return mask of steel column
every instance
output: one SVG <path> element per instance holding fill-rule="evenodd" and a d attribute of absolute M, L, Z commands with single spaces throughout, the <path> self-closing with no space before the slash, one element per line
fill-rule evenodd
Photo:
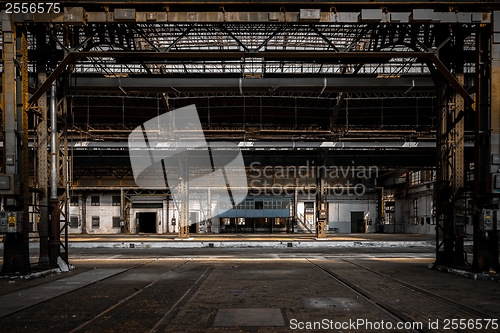
<path fill-rule="evenodd" d="M 446 83 L 441 75 L 437 77 L 438 101 L 437 155 L 437 173 L 435 195 L 437 213 L 436 234 L 436 263 L 443 264 L 456 264 L 461 265 L 465 264 L 464 255 L 465 221 L 465 207 L 464 154 L 464 128 L 465 98 L 455 90 L 450 83 Z M 454 38 L 445 39 L 446 35 L 442 34 L 444 46 L 441 51 L 443 62 L 453 69 L 456 80 L 463 87 L 464 79 L 463 67 L 464 61 L 464 37 L 458 27 L 454 32 Z"/>
<path fill-rule="evenodd" d="M 25 34 L 21 29 L 17 37 L 12 15 L 1 11 L 2 29 L 2 58 L 3 62 L 2 85 L 2 107 L 4 138 L 4 158 L 4 172 L 16 178 L 23 184 L 22 190 L 26 191 L 29 179 L 24 179 L 26 170 L 23 174 L 23 166 L 27 166 L 28 160 L 23 160 L 26 156 L 21 149 L 27 150 L 27 142 L 23 142 L 23 146 L 19 146 L 16 131 L 22 134 L 25 128 L 27 133 L 27 122 L 24 114 L 27 91 L 23 91 L 27 86 L 27 47 Z M 17 231 L 5 234 L 4 243 L 2 274 L 11 274 L 26 273 L 30 271 L 28 234 L 26 226 L 29 222 L 26 214 L 28 202 L 29 193 L 23 193 L 12 195 L 4 196 L 4 210 L 17 213 L 12 222 Z M 21 64 L 21 81 L 16 80 L 16 60 Z M 19 59 L 16 59 L 16 49 L 20 49 Z M 21 233 L 18 228 L 19 223 L 23 223 Z M 19 188 L 19 184 L 14 184 L 14 187 Z M 19 218 L 24 214 L 24 221 Z M 12 223 L 9 217 L 9 225 Z"/>
<path fill-rule="evenodd" d="M 189 238 L 189 203 L 188 188 L 187 181 L 182 178 L 179 178 L 178 185 L 179 214 L 179 218 L 178 237 L 182 239 L 186 239 Z"/>
<path fill-rule="evenodd" d="M 29 150 L 28 143 L 29 139 L 28 100 L 28 91 L 29 86 L 28 81 L 29 77 L 28 68 L 28 45 L 26 28 L 18 28 L 18 42 L 20 38 L 20 55 L 18 51 L 18 57 L 21 70 L 21 93 L 18 97 L 18 130 L 22 137 L 22 146 L 17 148 L 21 157 L 19 172 L 21 175 L 21 188 L 22 214 L 23 218 L 22 223 L 22 232 L 24 236 L 23 248 L 23 252 L 25 256 L 25 264 L 28 271 L 30 270 L 29 261 L 29 234 L 30 230 L 29 211 L 30 196 L 29 187 L 30 182 L 29 161 Z"/>
<path fill-rule="evenodd" d="M 500 170 L 500 163 L 496 160 L 500 155 L 500 97 L 498 93 L 500 86 L 500 12 L 493 12 L 493 24 L 492 29 L 482 27 L 478 28 L 478 40 L 476 45 L 480 51 L 476 60 L 476 91 L 478 95 L 477 102 L 479 104 L 476 108 L 474 190 L 475 208 L 473 217 L 474 225 L 474 236 L 473 269 L 484 271 L 491 269 L 499 271 L 500 265 L 498 260 L 499 252 L 499 223 L 497 222 L 500 218 L 500 188 L 497 184 Z M 493 212 L 493 223 L 489 227 L 484 219 L 488 211 Z"/>
<path fill-rule="evenodd" d="M 211 189 L 208 189 L 207 192 L 207 214 L 208 218 L 206 220 L 206 226 L 207 230 L 206 231 L 207 233 L 211 233 L 212 223 L 212 194 Z"/>
<path fill-rule="evenodd" d="M 190 204 L 189 193 L 189 173 L 188 158 L 187 153 L 181 153 L 179 157 L 179 172 L 178 193 L 177 197 L 179 201 L 179 218 L 178 237 L 182 239 L 188 239 L 190 235 L 189 234 L 189 208 Z"/>
<path fill-rule="evenodd" d="M 326 163 L 328 150 L 325 150 L 323 155 L 321 158 L 317 168 L 313 166 L 313 173 L 316 172 L 316 194 L 317 215 L 316 238 L 325 238 L 327 230 L 328 224 L 328 212 L 326 196 L 327 192 L 326 187 Z"/>
<path fill-rule="evenodd" d="M 60 255 L 60 221 L 59 200 L 57 191 L 58 187 L 58 163 L 57 159 L 58 155 L 57 124 L 56 84 L 54 82 L 51 87 L 50 109 L 51 133 L 51 151 L 50 156 L 51 156 L 50 187 L 50 203 L 52 208 L 51 215 L 50 235 L 49 246 L 49 260 L 51 264 L 57 264 L 57 259 Z"/>
<path fill-rule="evenodd" d="M 38 201 L 40 208 L 40 212 L 38 228 L 40 243 L 39 264 L 45 264 L 49 263 L 49 233 L 48 229 L 49 212 L 48 208 L 49 204 L 48 187 L 48 156 L 47 152 L 48 146 L 47 105 L 47 101 L 46 94 L 43 94 L 38 101 L 38 106 L 41 113 L 40 121 L 36 129 L 37 151 L 36 150 L 37 164 L 37 179 L 36 184 L 38 189 L 42 192 Z M 37 67 L 38 69 L 38 85 L 41 85 L 46 79 L 45 66 L 41 65 Z"/>
<path fill-rule="evenodd" d="M 83 234 L 87 234 L 87 199 L 88 195 L 86 193 L 82 193 L 81 199 L 82 201 L 82 211 L 81 216 L 82 214 L 81 225 L 81 233 Z"/>
<path fill-rule="evenodd" d="M 122 234 L 124 231 L 125 221 L 125 199 L 124 190 L 122 187 L 120 190 L 120 222 L 122 225 L 121 230 Z"/>

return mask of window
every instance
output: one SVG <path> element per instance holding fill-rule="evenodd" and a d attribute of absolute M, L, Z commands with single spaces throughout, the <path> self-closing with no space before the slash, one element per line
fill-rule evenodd
<path fill-rule="evenodd" d="M 255 201 L 255 209 L 263 209 L 263 202 L 261 201 Z"/>
<path fill-rule="evenodd" d="M 385 208 L 385 211 L 388 212 L 394 212 L 395 210 L 395 201 L 386 201 L 384 204 Z"/>
<path fill-rule="evenodd" d="M 78 217 L 76 216 L 71 216 L 70 219 L 70 228 L 78 228 L 79 224 L 78 221 Z"/>
<path fill-rule="evenodd" d="M 100 217 L 98 216 L 92 216 L 92 228 L 94 229 L 98 229 L 100 226 Z"/>
<path fill-rule="evenodd" d="M 79 204 L 79 197 L 77 196 L 71 196 L 70 201 L 70 206 L 78 206 Z"/>
<path fill-rule="evenodd" d="M 264 209 L 273 209 L 272 204 L 274 203 L 271 201 L 267 200 L 265 201 L 264 202 Z"/>
<path fill-rule="evenodd" d="M 415 172 L 410 172 L 410 185 L 416 185 L 420 183 L 420 179 L 421 175 L 420 171 L 413 171 Z"/>
<path fill-rule="evenodd" d="M 237 222 L 238 220 L 238 225 L 242 226 L 240 225 L 245 225 L 245 218 L 238 218 Z"/>
<path fill-rule="evenodd" d="M 314 223 L 314 202 L 305 202 L 304 205 L 304 218 L 305 222 L 310 224 Z"/>
<path fill-rule="evenodd" d="M 112 221 L 112 226 L 113 228 L 117 228 L 121 227 L 121 223 L 120 218 L 119 216 L 113 216 Z"/>
<path fill-rule="evenodd" d="M 416 199 L 413 199 L 414 218 L 414 224 L 419 224 L 418 211 L 418 198 L 414 198 Z"/>
<path fill-rule="evenodd" d="M 98 196 L 91 196 L 91 205 L 94 206 L 99 206 L 100 204 L 100 197 Z"/>
<path fill-rule="evenodd" d="M 112 206 L 120 206 L 121 202 L 121 197 L 119 196 L 112 196 Z"/>

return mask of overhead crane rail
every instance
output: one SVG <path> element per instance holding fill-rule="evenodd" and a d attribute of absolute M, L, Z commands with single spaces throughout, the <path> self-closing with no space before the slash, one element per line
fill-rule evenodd
<path fill-rule="evenodd" d="M 72 4 L 63 3 L 64 9 L 57 13 L 17 13 L 12 9 L 8 7 L 9 13 L 14 13 L 16 22 L 46 22 L 80 24 L 91 23 L 144 23 L 181 22 L 202 23 L 212 22 L 229 23 L 258 22 L 305 23 L 396 23 L 400 24 L 427 23 L 439 24 L 444 23 L 491 23 L 491 16 L 490 12 L 474 11 L 437 11 L 428 8 L 389 12 L 387 8 L 381 9 L 382 4 L 378 4 L 379 9 L 365 8 L 367 4 L 358 4 L 357 8 L 364 8 L 359 11 L 324 11 L 314 8 L 302 8 L 297 11 L 228 11 L 224 10 L 208 11 L 198 8 L 191 11 L 140 11 L 138 4 L 134 4 L 133 8 L 116 8 L 110 11 L 107 5 L 105 10 L 97 11 L 87 10 L 83 7 L 79 7 Z M 301 6 L 312 6 L 307 3 Z"/>

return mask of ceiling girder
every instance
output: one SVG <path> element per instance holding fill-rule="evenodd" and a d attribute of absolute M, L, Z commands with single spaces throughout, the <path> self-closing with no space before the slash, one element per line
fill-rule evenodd
<path fill-rule="evenodd" d="M 47 79 L 32 96 L 29 102 L 32 106 L 38 99 L 69 64 L 73 64 L 80 59 L 89 57 L 92 58 L 107 58 L 135 60 L 157 60 L 155 61 L 174 59 L 209 60 L 239 59 L 247 57 L 254 58 L 300 60 L 333 62 L 342 61 L 349 63 L 355 63 L 371 61 L 375 62 L 387 62 L 392 59 L 397 58 L 409 58 L 426 59 L 434 63 L 438 69 L 446 79 L 466 101 L 470 106 L 474 102 L 465 89 L 439 60 L 434 53 L 426 52 L 333 52 L 325 51 L 321 52 L 281 51 L 241 52 L 242 51 L 219 52 L 212 51 L 204 52 L 193 51 L 187 52 L 151 52 L 131 51 L 127 52 L 105 51 L 83 51 L 81 52 L 69 52 L 66 56 Z"/>
<path fill-rule="evenodd" d="M 154 91 L 165 92 L 171 92 L 178 91 L 183 92 L 214 91 L 236 92 L 241 91 L 266 91 L 270 89 L 284 91 L 298 91 L 355 92 L 359 91 L 368 92 L 404 92 L 411 88 L 414 91 L 433 91 L 435 87 L 431 77 L 387 79 L 360 76 L 358 77 L 330 77 L 324 78 L 304 77 L 273 78 L 251 79 L 229 78 L 205 78 L 201 77 L 195 78 L 178 78 L 160 77 L 138 78 L 112 78 L 80 77 L 75 80 L 74 89 L 79 92 L 94 91 L 100 91 L 117 92 L 121 91 L 130 92 L 150 92 Z"/>

